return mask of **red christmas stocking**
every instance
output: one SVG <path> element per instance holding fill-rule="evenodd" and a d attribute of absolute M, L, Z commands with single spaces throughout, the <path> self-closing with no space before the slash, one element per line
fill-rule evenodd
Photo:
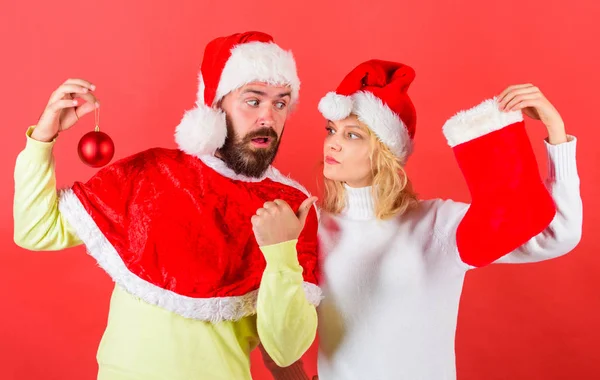
<path fill-rule="evenodd" d="M 459 166 L 467 183 L 473 202 L 458 227 L 456 237 L 459 254 L 465 263 L 479 267 L 486 265 L 511 252 L 545 229 L 550 223 L 556 212 L 556 207 L 540 176 L 535 156 L 525 129 L 522 113 L 517 111 L 507 113 L 499 110 L 496 99 L 490 99 L 469 110 L 460 112 L 445 123 L 443 130 L 445 136 L 453 150 Z"/>

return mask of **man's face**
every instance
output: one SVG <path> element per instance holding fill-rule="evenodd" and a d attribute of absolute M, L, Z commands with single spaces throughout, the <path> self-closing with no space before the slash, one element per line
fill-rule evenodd
<path fill-rule="evenodd" d="M 275 158 L 288 114 L 291 97 L 291 90 L 289 86 L 279 86 L 258 82 L 252 82 L 226 95 L 221 102 L 221 107 L 226 114 L 228 134 L 224 146 L 218 150 L 217 155 L 233 170 L 238 174 L 242 174 L 251 177 L 261 177 Z"/>

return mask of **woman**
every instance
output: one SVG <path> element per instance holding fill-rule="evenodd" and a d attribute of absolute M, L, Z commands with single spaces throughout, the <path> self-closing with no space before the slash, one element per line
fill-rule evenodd
<path fill-rule="evenodd" d="M 418 200 L 402 167 L 411 153 L 415 126 L 415 112 L 406 91 L 415 74 L 410 67 L 392 62 L 370 61 L 357 66 L 342 82 L 338 89 L 321 100 L 318 108 L 328 121 L 324 149 L 324 173 L 325 188 L 320 229 L 322 282 L 325 296 L 319 311 L 319 379 L 324 380 L 401 379 L 456 379 L 454 341 L 459 301 L 466 271 L 489 262 L 506 263 L 534 262 L 562 255 L 575 248 L 581 237 L 582 209 L 575 155 L 576 139 L 567 135 L 560 115 L 538 89 L 531 85 L 510 86 L 497 97 L 450 119 L 444 127 L 444 133 L 455 152 L 472 193 L 473 205 L 447 200 Z M 522 114 L 543 121 L 549 132 L 545 143 L 549 161 L 549 176 L 545 184 L 553 201 L 551 218 L 535 220 L 528 218 L 539 211 L 547 214 L 548 205 L 536 199 L 545 197 L 536 188 L 536 163 L 525 162 L 534 156 L 517 152 L 516 169 L 507 165 L 518 146 L 527 151 L 527 146 L 510 140 L 516 135 L 523 136 Z M 488 233 L 494 221 L 484 210 L 509 210 L 513 202 L 517 203 L 526 217 L 523 223 L 530 236 L 516 238 L 506 229 L 495 235 Z M 518 190 L 505 200 L 479 193 L 477 181 L 492 181 L 504 175 L 516 176 L 526 171 L 533 181 L 520 180 Z M 492 176 L 476 178 L 468 162 L 504 165 L 502 173 L 492 166 Z M 496 257 L 491 257 L 487 250 L 474 250 L 472 244 L 478 233 L 488 234 L 490 249 Z M 283 231 L 288 223 L 268 206 L 256 212 L 282 222 L 269 224 Z M 501 242 L 503 235 L 514 243 L 522 239 L 518 247 L 505 252 L 495 251 L 491 246 Z M 512 147 L 504 152 L 496 149 L 484 158 L 481 153 L 504 145 Z M 503 177 L 499 184 L 484 184 L 503 187 L 511 194 Z M 520 199 L 527 199 L 534 207 L 526 208 Z M 280 379 L 293 377 L 280 373 Z M 297 373 L 297 368 L 290 368 L 290 373 Z"/>

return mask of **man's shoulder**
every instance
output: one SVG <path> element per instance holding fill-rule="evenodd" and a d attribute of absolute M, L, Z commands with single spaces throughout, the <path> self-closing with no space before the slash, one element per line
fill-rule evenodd
<path fill-rule="evenodd" d="M 152 163 L 162 159 L 174 160 L 183 159 L 186 154 L 181 151 L 176 149 L 172 149 L 160 147 L 154 147 L 133 154 L 124 158 L 123 160 L 128 161 L 142 161 Z"/>
<path fill-rule="evenodd" d="M 132 167 L 140 169 L 147 169 L 159 167 L 168 167 L 174 165 L 179 165 L 183 164 L 188 165 L 192 162 L 198 165 L 203 166 L 198 158 L 191 156 L 180 150 L 160 147 L 153 147 L 127 156 L 115 162 L 113 165 L 124 167 Z"/>
<path fill-rule="evenodd" d="M 278 186 L 286 188 L 291 192 L 295 193 L 304 198 L 311 196 L 307 189 L 296 180 L 288 175 L 287 176 L 283 174 L 276 168 L 272 166 L 269 170 L 267 177 L 270 180 Z"/>

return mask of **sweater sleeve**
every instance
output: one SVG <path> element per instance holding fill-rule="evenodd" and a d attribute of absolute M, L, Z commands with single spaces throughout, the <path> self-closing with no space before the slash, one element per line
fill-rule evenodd
<path fill-rule="evenodd" d="M 52 152 L 55 141 L 45 143 L 30 138 L 33 128 L 28 128 L 26 135 L 27 141 L 25 149 L 21 151 L 16 160 L 14 176 L 14 197 L 13 202 L 14 240 L 17 245 L 30 250 L 41 251 L 59 250 L 82 244 L 72 228 L 59 211 L 54 164 Z"/>
<path fill-rule="evenodd" d="M 523 245 L 493 263 L 524 263 L 535 262 L 553 258 L 563 255 L 571 251 L 580 241 L 582 230 L 582 204 L 579 187 L 580 182 L 577 170 L 576 159 L 576 147 L 577 141 L 576 137 L 569 136 L 569 141 L 558 145 L 552 145 L 545 142 L 548 160 L 548 176 L 546 180 L 546 185 L 555 203 L 557 210 L 556 215 L 546 229 L 532 238 Z M 445 201 L 437 210 L 437 215 L 434 230 L 434 235 L 438 242 L 447 253 L 453 255 L 465 269 L 475 268 L 461 261 L 456 244 L 456 231 L 462 218 L 468 210 L 469 204 L 451 201 Z"/>
<path fill-rule="evenodd" d="M 548 177 L 546 181 L 546 185 L 556 205 L 557 211 L 550 225 L 542 232 L 514 251 L 496 261 L 496 263 L 520 263 L 535 262 L 553 258 L 566 254 L 575 248 L 581 239 L 582 229 L 583 210 L 580 192 L 580 180 L 578 174 L 576 162 L 576 138 L 569 136 L 569 142 L 557 145 L 546 144 L 548 160 Z"/>
<path fill-rule="evenodd" d="M 316 308 L 308 302 L 303 286 L 303 270 L 298 261 L 296 249 L 297 239 L 283 243 L 261 247 L 267 263 L 259 288 L 257 303 L 257 329 L 261 343 L 268 354 L 278 366 L 283 367 L 289 366 L 298 360 L 311 345 L 316 335 L 317 325 L 317 319 Z"/>

